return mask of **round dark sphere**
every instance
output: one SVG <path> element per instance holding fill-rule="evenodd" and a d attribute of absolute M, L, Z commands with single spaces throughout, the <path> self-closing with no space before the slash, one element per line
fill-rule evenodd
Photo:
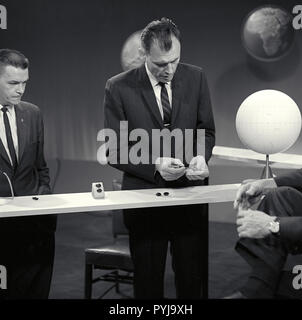
<path fill-rule="evenodd" d="M 292 25 L 292 15 L 287 11 L 281 7 L 272 5 L 268 5 L 257 8 L 248 14 L 243 23 L 241 33 L 243 45 L 249 55 L 258 60 L 265 61 L 275 61 L 287 54 L 292 46 L 294 38 L 294 29 Z"/>

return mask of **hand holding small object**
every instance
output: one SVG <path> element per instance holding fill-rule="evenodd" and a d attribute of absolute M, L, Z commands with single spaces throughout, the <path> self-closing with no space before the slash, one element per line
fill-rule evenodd
<path fill-rule="evenodd" d="M 209 172 L 208 167 L 205 160 L 203 156 L 199 155 L 191 159 L 189 166 L 186 170 L 186 177 L 190 180 L 203 180 L 209 176 Z"/>
<path fill-rule="evenodd" d="M 249 208 L 260 200 L 263 195 L 265 189 L 274 188 L 278 187 L 277 186 L 274 180 L 275 179 L 263 179 L 257 180 L 247 179 L 249 180 L 244 180 L 238 190 L 236 196 L 234 203 L 234 209 L 239 209 L 239 207 L 241 207 L 245 209 L 249 209 Z"/>
<path fill-rule="evenodd" d="M 185 167 L 181 160 L 175 158 L 163 157 L 158 157 L 155 162 L 156 170 L 159 172 L 163 179 L 167 181 L 171 181 L 176 180 L 182 176 L 185 172 Z"/>

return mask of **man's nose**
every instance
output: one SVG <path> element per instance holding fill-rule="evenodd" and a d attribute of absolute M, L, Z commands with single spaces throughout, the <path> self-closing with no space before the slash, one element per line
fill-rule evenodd
<path fill-rule="evenodd" d="M 23 84 L 19 84 L 17 87 L 17 93 L 21 95 L 22 94 L 23 94 L 25 89 L 25 85 Z"/>
<path fill-rule="evenodd" d="M 173 67 L 171 63 L 170 62 L 167 66 L 166 70 L 168 74 L 169 72 L 169 74 L 173 73 Z"/>
<path fill-rule="evenodd" d="M 168 64 L 168 71 L 169 73 L 173 73 L 173 66 L 170 62 L 170 64 Z"/>

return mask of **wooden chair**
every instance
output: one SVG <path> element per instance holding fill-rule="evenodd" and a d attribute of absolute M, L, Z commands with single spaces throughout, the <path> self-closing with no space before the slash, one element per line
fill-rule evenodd
<path fill-rule="evenodd" d="M 130 253 L 128 241 L 128 231 L 123 222 L 123 210 L 116 210 L 112 212 L 112 221 L 113 241 L 111 244 L 93 248 L 85 248 L 85 299 L 92 299 L 92 294 L 93 284 L 101 281 L 114 283 L 100 295 L 99 298 L 103 298 L 108 292 L 115 288 L 116 293 L 130 299 L 130 297 L 123 294 L 120 290 L 120 283 L 133 285 L 133 265 Z M 114 179 L 113 184 L 113 190 L 120 190 L 120 183 Z M 97 277 L 95 273 L 101 273 L 97 275 Z"/>

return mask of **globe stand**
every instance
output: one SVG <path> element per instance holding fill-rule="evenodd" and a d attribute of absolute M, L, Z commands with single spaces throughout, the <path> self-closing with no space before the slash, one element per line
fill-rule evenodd
<path fill-rule="evenodd" d="M 266 158 L 266 163 L 265 167 L 264 167 L 261 175 L 261 179 L 264 179 L 273 178 L 273 174 L 270 166 L 269 165 L 269 156 L 267 153 Z"/>

